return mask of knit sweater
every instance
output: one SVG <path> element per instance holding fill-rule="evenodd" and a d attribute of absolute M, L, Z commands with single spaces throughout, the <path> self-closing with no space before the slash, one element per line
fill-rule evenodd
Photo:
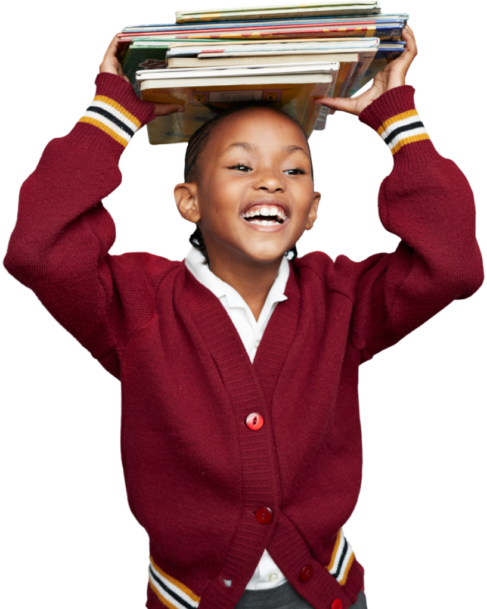
<path fill-rule="evenodd" d="M 357 263 L 342 255 L 334 261 L 319 251 L 294 260 L 286 288 L 287 299 L 275 308 L 252 365 L 231 321 L 217 297 L 195 279 L 183 263 L 146 253 L 108 254 L 115 238 L 114 222 L 101 201 L 121 183 L 118 159 L 135 131 L 154 117 L 152 104 L 139 100 L 128 83 L 115 75 L 101 74 L 96 78 L 97 96 L 89 111 L 67 136 L 49 142 L 37 167 L 21 188 L 18 219 L 3 263 L 9 272 L 34 291 L 50 313 L 122 384 L 122 459 L 130 509 L 150 537 L 150 559 L 147 608 L 230 609 L 236 605 L 266 548 L 293 587 L 316 609 L 349 608 L 363 585 L 363 571 L 341 529 L 357 502 L 361 481 L 362 456 L 358 398 L 358 366 L 405 336 L 453 301 L 471 296 L 483 282 L 482 260 L 476 240 L 474 200 L 468 182 L 457 166 L 437 153 L 414 108 L 413 88 L 405 85 L 386 92 L 361 113 L 360 120 L 379 132 L 394 154 L 394 168 L 379 189 L 379 216 L 385 228 L 402 239 L 394 253 L 379 253 Z"/>

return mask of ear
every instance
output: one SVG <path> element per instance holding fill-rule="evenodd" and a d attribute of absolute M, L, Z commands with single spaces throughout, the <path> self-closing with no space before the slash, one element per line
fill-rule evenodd
<path fill-rule="evenodd" d="M 306 225 L 305 229 L 310 230 L 313 226 L 317 218 L 317 214 L 318 208 L 321 198 L 321 193 L 317 192 L 313 192 L 313 198 Z"/>
<path fill-rule="evenodd" d="M 174 190 L 174 194 L 177 207 L 182 217 L 190 222 L 197 223 L 200 219 L 201 216 L 198 203 L 198 191 L 196 183 L 180 183 L 175 186 Z"/>

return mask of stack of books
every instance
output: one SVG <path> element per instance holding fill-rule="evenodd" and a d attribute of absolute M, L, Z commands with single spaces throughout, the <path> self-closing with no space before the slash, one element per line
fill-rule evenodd
<path fill-rule="evenodd" d="M 126 27 L 119 35 L 119 46 L 124 72 L 142 99 L 153 102 L 185 105 L 185 112 L 159 117 L 148 125 L 149 141 L 154 144 L 186 142 L 197 128 L 220 112 L 235 105 L 253 102 L 265 103 L 282 110 L 299 122 L 308 137 L 315 130 L 324 130 L 330 109 L 313 103 L 319 97 L 351 97 L 406 48 L 401 36 L 408 19 L 408 14 L 382 14 L 377 0 L 323 0 L 307 4 L 216 10 L 176 12 L 176 24 L 158 24 Z"/>

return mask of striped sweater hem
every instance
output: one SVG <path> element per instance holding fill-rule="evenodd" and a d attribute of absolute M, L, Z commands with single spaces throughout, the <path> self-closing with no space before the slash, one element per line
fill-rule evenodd
<path fill-rule="evenodd" d="M 198 609 L 202 597 L 197 595 L 184 584 L 161 569 L 155 562 L 151 555 L 149 569 L 149 585 L 152 590 L 161 604 L 169 609 Z M 340 586 L 345 586 L 350 571 L 355 561 L 355 556 L 351 546 L 344 534 L 342 529 L 340 529 L 337 536 L 330 561 L 326 569 L 336 580 Z"/>

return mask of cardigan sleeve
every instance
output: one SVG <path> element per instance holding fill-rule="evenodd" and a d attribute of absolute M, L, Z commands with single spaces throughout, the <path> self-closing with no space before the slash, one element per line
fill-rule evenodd
<path fill-rule="evenodd" d="M 384 228 L 402 238 L 396 250 L 390 254 L 377 254 L 357 264 L 353 316 L 349 335 L 352 344 L 362 352 L 361 361 L 366 361 L 382 350 L 394 344 L 453 301 L 471 296 L 481 285 L 484 277 L 481 255 L 475 235 L 475 210 L 473 193 L 466 178 L 455 163 L 440 156 L 434 147 L 415 108 L 413 87 L 403 86 L 391 90 L 382 95 L 360 114 L 359 119 L 376 130 L 390 148 L 394 158 L 393 170 L 381 185 L 379 193 L 379 215 Z"/>
<path fill-rule="evenodd" d="M 153 315 L 155 287 L 170 261 L 149 254 L 139 253 L 111 256 L 108 252 L 115 239 L 115 225 L 101 201 L 122 182 L 118 164 L 122 153 L 136 131 L 155 117 L 153 105 L 138 98 L 130 84 L 118 76 L 102 72 L 96 79 L 96 96 L 84 115 L 68 135 L 51 141 L 44 151 L 37 167 L 21 187 L 17 221 L 9 242 L 4 265 L 11 274 L 34 292 L 54 317 L 116 377 L 120 374 L 119 355 L 131 333 Z"/>

